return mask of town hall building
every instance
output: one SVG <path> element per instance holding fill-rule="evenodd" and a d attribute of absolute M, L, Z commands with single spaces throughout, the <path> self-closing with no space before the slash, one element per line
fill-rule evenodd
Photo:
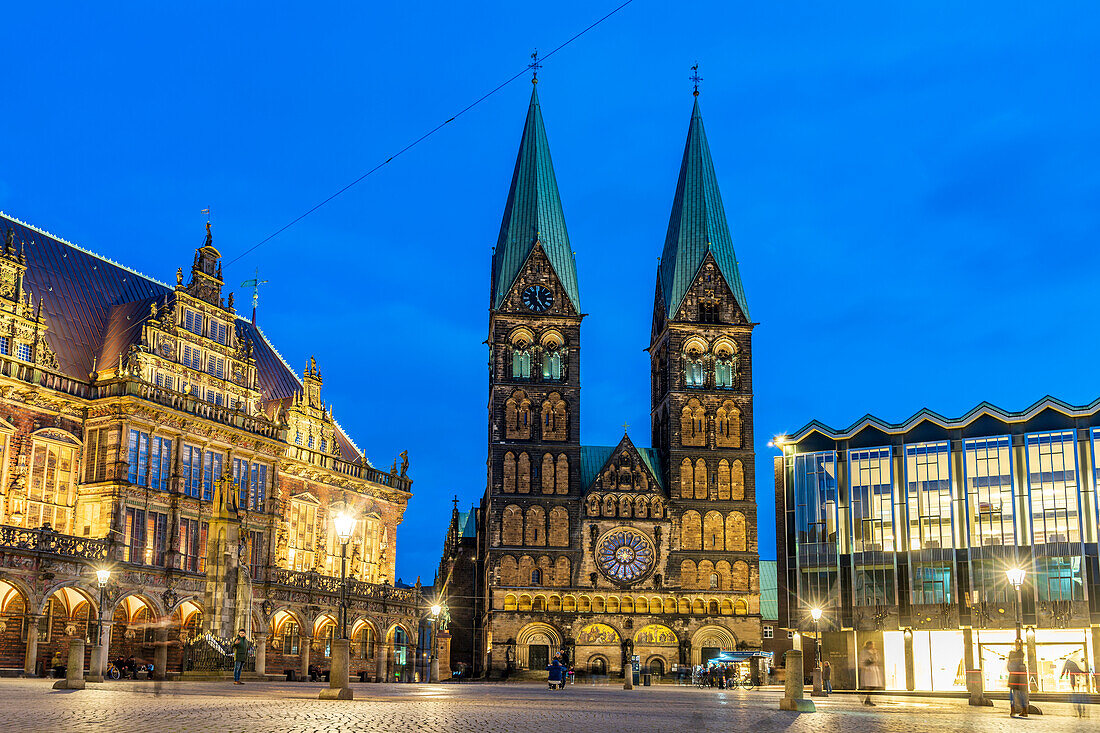
<path fill-rule="evenodd" d="M 725 651 L 761 648 L 759 569 L 754 472 L 751 320 L 697 99 L 693 109 L 656 284 L 650 336 L 652 447 L 638 446 L 625 434 L 616 446 L 582 444 L 580 349 L 583 313 L 577 268 L 557 184 L 536 88 L 532 95 L 492 264 L 489 311 L 490 374 L 487 485 L 477 516 L 476 571 L 455 579 L 449 593 L 474 597 L 472 663 L 477 671 L 540 670 L 559 652 L 575 669 L 597 674 L 620 674 L 632 656 L 648 671 L 663 673 L 705 661 Z"/>

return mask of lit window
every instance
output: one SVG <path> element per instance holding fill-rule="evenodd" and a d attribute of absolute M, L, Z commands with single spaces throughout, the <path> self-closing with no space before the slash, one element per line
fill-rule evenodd
<path fill-rule="evenodd" d="M 531 358 L 530 353 L 525 344 L 522 343 L 516 346 L 512 356 L 512 376 L 516 379 L 526 379 L 530 378 L 531 366 Z"/>
<path fill-rule="evenodd" d="M 312 449 L 313 447 L 314 449 L 314 437 L 312 434 L 308 436 L 308 448 Z"/>
<path fill-rule="evenodd" d="M 320 451 L 322 452 L 326 452 L 327 448 L 327 443 L 326 439 L 322 438 L 320 442 Z"/>
<path fill-rule="evenodd" d="M 23 361 L 31 362 L 31 348 L 29 344 L 17 343 L 16 358 Z"/>
<path fill-rule="evenodd" d="M 295 443 L 300 446 L 302 443 L 301 435 L 298 431 L 295 436 Z"/>
<path fill-rule="evenodd" d="M 560 352 L 556 350 L 548 350 L 543 352 L 542 363 L 543 378 L 549 380 L 560 380 L 562 373 L 562 361 Z"/>
<path fill-rule="evenodd" d="M 787 637 L 789 640 L 794 638 L 794 634 L 793 630 L 788 630 L 787 633 Z"/>
<path fill-rule="evenodd" d="M 685 382 L 688 387 L 703 387 L 705 384 L 705 378 L 702 355 L 698 351 L 692 350 L 687 353 L 685 359 Z"/>
<path fill-rule="evenodd" d="M 10 345 L 11 341 L 9 336 L 0 337 L 0 354 L 5 355 L 10 355 Z"/>
<path fill-rule="evenodd" d="M 536 586 L 541 585 L 542 581 L 542 571 L 539 569 L 534 569 L 531 574 L 531 585 Z"/>
<path fill-rule="evenodd" d="M 719 576 L 716 574 L 711 574 L 710 579 L 710 588 L 714 589 L 718 588 L 719 584 Z"/>
<path fill-rule="evenodd" d="M 773 626 L 769 625 L 764 625 L 762 628 L 762 634 L 763 638 L 768 639 L 774 638 L 774 631 Z"/>

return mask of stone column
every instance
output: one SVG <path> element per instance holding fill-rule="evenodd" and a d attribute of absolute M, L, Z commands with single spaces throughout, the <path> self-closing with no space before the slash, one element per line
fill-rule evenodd
<path fill-rule="evenodd" d="M 169 632 L 167 628 L 162 627 L 155 630 L 155 642 L 153 680 L 164 680 L 166 676 L 166 672 L 168 660 L 168 646 Z"/>
<path fill-rule="evenodd" d="M 785 679 L 785 695 L 780 701 L 779 709 L 800 712 L 816 712 L 816 706 L 814 702 L 804 697 L 804 680 L 803 655 L 801 649 L 793 649 L 786 652 L 784 657 Z"/>
<path fill-rule="evenodd" d="M 301 663 L 300 670 L 301 676 L 308 681 L 312 637 L 300 636 Z"/>
<path fill-rule="evenodd" d="M 1092 670 L 1091 681 L 1094 683 L 1092 688 L 1094 692 L 1100 689 L 1100 626 L 1093 625 L 1090 630 L 1092 645 L 1093 656 L 1092 663 Z"/>
<path fill-rule="evenodd" d="M 85 689 L 84 671 L 85 649 L 85 640 L 81 638 L 73 638 L 69 643 L 68 664 L 66 674 L 66 679 L 55 682 L 52 689 Z"/>
<path fill-rule="evenodd" d="M 915 688 L 915 677 L 914 654 L 913 633 L 911 629 L 906 629 L 903 634 L 904 646 L 904 664 L 906 689 L 912 692 Z"/>
<path fill-rule="evenodd" d="M 376 661 L 376 682 L 381 682 L 386 680 L 386 652 L 387 646 L 384 641 L 376 641 L 375 657 Z"/>
<path fill-rule="evenodd" d="M 451 634 L 447 631 L 443 631 L 439 633 L 439 649 L 438 653 L 439 659 L 439 669 L 438 673 L 440 677 L 451 678 L 452 672 L 450 660 Z"/>
<path fill-rule="evenodd" d="M 266 674 L 266 650 L 268 639 L 267 634 L 255 634 L 254 638 L 255 648 L 255 670 L 256 674 L 262 677 Z"/>
<path fill-rule="evenodd" d="M 32 677 L 35 675 L 38 649 L 38 626 L 43 614 L 30 614 L 26 616 L 27 630 L 27 637 L 25 651 L 24 677 Z"/>

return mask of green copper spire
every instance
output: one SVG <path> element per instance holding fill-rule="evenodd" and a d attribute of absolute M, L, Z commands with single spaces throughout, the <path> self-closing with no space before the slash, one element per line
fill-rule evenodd
<path fill-rule="evenodd" d="M 735 253 L 702 120 L 698 100 L 696 96 L 658 276 L 666 308 L 666 318 L 674 318 L 686 293 L 697 275 L 707 253 L 711 253 L 745 316 L 749 320 L 749 313 Z"/>
<path fill-rule="evenodd" d="M 491 308 L 499 308 L 538 239 L 544 250 L 575 310 L 579 313 L 580 309 L 575 263 L 570 244 L 536 89 L 533 89 L 528 112 L 492 265 Z"/>

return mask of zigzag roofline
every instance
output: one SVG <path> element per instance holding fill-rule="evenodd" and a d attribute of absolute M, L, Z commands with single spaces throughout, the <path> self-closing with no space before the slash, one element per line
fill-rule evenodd
<path fill-rule="evenodd" d="M 830 439 L 839 440 L 852 438 L 864 429 L 872 427 L 888 434 L 901 434 L 910 430 L 921 422 L 928 421 L 945 429 L 962 429 L 983 417 L 991 417 L 1007 423 L 1027 422 L 1045 409 L 1053 409 L 1070 417 L 1086 417 L 1100 412 L 1100 397 L 1086 405 L 1075 406 L 1052 396 L 1047 395 L 1023 410 L 1013 412 L 984 401 L 960 417 L 948 418 L 928 408 L 923 408 L 902 423 L 889 423 L 868 413 L 847 428 L 837 430 L 817 420 L 812 421 L 781 441 L 785 444 L 794 444 L 800 442 L 816 432 Z"/>

